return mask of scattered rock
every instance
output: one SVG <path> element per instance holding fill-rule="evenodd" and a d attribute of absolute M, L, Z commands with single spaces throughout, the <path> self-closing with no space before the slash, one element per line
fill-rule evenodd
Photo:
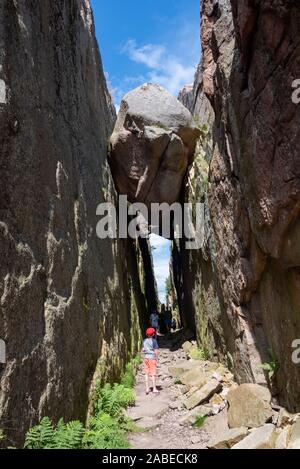
<path fill-rule="evenodd" d="M 223 388 L 220 394 L 224 399 L 227 399 L 228 394 L 231 389 L 234 389 L 232 388 L 224 387 L 223 385 Z"/>
<path fill-rule="evenodd" d="M 216 380 L 216 379 L 213 378 L 209 381 L 203 386 L 198 390 L 188 397 L 186 401 L 185 400 L 185 405 L 187 409 L 191 409 L 203 403 L 208 400 L 213 394 L 218 392 L 221 391 L 222 387 L 221 383 Z"/>
<path fill-rule="evenodd" d="M 293 423 L 293 414 L 289 413 L 286 409 L 282 408 L 279 410 L 277 422 L 277 427 L 284 427 L 289 424 Z"/>
<path fill-rule="evenodd" d="M 248 429 L 245 427 L 240 427 L 242 428 L 238 428 L 230 429 L 226 431 L 221 435 L 209 441 L 208 445 L 208 448 L 217 449 L 228 449 L 230 448 L 239 442 L 245 437 L 246 437 L 248 433 Z"/>
<path fill-rule="evenodd" d="M 210 398 L 209 402 L 210 404 L 220 406 L 218 405 L 224 404 L 226 405 L 223 398 L 222 398 L 221 394 L 215 394 Z"/>
<path fill-rule="evenodd" d="M 287 449 L 288 445 L 289 436 L 290 436 L 291 427 L 290 425 L 286 425 L 281 432 L 279 429 L 277 430 L 278 436 L 276 440 L 275 449 Z"/>
<path fill-rule="evenodd" d="M 179 385 L 178 387 L 180 391 L 180 393 L 184 395 L 189 392 L 189 388 L 190 389 L 188 386 L 184 385 Z"/>
<path fill-rule="evenodd" d="M 202 416 L 202 417 L 207 416 L 212 416 L 213 414 L 213 410 L 212 406 L 208 405 L 200 405 L 195 408 L 187 413 L 179 420 L 179 424 L 182 426 L 186 426 L 193 425 L 197 417 Z"/>
<path fill-rule="evenodd" d="M 259 427 L 263 425 L 272 418 L 273 413 L 271 405 L 271 395 L 268 389 L 257 384 L 250 383 L 246 384 L 243 384 L 229 391 L 227 398 L 229 404 L 228 419 L 229 427 L 233 428 L 245 426 L 248 427 Z"/>
<path fill-rule="evenodd" d="M 193 346 L 192 342 L 188 341 L 187 341 L 183 343 L 182 348 L 186 354 L 188 354 L 190 350 Z"/>
<path fill-rule="evenodd" d="M 207 382 L 208 378 L 207 374 L 204 372 L 202 368 L 192 368 L 191 370 L 187 371 L 180 376 L 180 379 L 183 384 L 188 386 L 191 387 L 195 387 L 199 388 L 203 386 Z"/>
<path fill-rule="evenodd" d="M 202 440 L 201 436 L 196 434 L 197 435 L 193 435 L 191 438 L 191 442 L 193 445 L 198 443 Z"/>
<path fill-rule="evenodd" d="M 170 375 L 175 378 L 179 377 L 185 372 L 197 366 L 199 366 L 198 365 L 197 361 L 192 360 L 186 361 L 186 360 L 182 362 L 168 368 Z"/>
<path fill-rule="evenodd" d="M 272 424 L 267 424 L 261 427 L 253 429 L 249 435 L 238 443 L 233 446 L 232 449 L 273 449 L 275 446 L 277 436 L 275 430 L 275 426 Z"/>
<path fill-rule="evenodd" d="M 224 400 L 222 403 L 218 404 L 213 404 L 213 414 L 216 415 L 222 411 L 226 408 L 227 404 Z"/>
<path fill-rule="evenodd" d="M 178 400 L 174 401 L 169 403 L 169 408 L 173 410 L 176 410 L 182 408 L 182 402 Z"/>
<path fill-rule="evenodd" d="M 300 417 L 292 426 L 290 430 L 290 433 L 288 445 L 288 449 L 300 449 Z"/>

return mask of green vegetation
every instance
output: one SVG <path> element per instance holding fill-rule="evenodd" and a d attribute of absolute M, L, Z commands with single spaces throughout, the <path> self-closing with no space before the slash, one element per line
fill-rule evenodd
<path fill-rule="evenodd" d="M 166 126 L 163 124 L 159 122 L 156 123 L 152 126 L 158 128 L 159 128 L 164 130 L 168 132 L 170 132 L 170 129 Z"/>
<path fill-rule="evenodd" d="M 123 409 L 126 409 L 129 405 L 134 405 L 135 397 L 133 389 L 128 388 L 121 384 L 115 384 L 113 385 L 107 384 L 103 387 L 99 387 L 97 391 L 97 399 L 95 404 L 94 413 L 96 418 L 99 417 L 103 414 L 107 414 L 113 418 L 118 419 L 122 415 Z"/>
<path fill-rule="evenodd" d="M 279 368 L 279 364 L 272 351 L 270 350 L 269 349 L 270 359 L 270 360 L 260 365 L 259 368 L 260 368 L 267 372 L 268 376 L 270 381 L 274 379 L 277 372 Z"/>
<path fill-rule="evenodd" d="M 178 378 L 177 377 L 174 381 L 174 384 L 177 385 L 181 385 L 182 383 L 180 379 Z"/>
<path fill-rule="evenodd" d="M 89 423 L 89 427 L 85 433 L 82 447 L 85 449 L 125 449 L 130 447 L 126 434 L 126 430 L 122 424 L 122 420 L 121 417 L 115 418 L 106 413 L 102 413 L 97 417 L 92 417 Z"/>
<path fill-rule="evenodd" d="M 197 428 L 201 428 L 204 424 L 207 418 L 207 416 L 205 416 L 199 415 L 201 416 L 197 416 L 195 422 L 193 423 L 193 427 Z"/>
<path fill-rule="evenodd" d="M 209 130 L 209 128 L 207 124 L 201 124 L 199 116 L 195 115 L 194 114 L 194 118 L 195 126 L 201 131 L 201 135 L 202 134 L 200 138 L 202 137 L 202 138 L 206 136 L 208 134 Z"/>
<path fill-rule="evenodd" d="M 1 441 L 5 440 L 5 435 L 3 431 L 3 430 L 0 429 L 0 444 L 1 442 Z"/>
<path fill-rule="evenodd" d="M 191 359 L 200 360 L 208 360 L 209 356 L 208 352 L 203 348 L 195 347 L 194 347 L 189 351 L 189 355 Z"/>
<path fill-rule="evenodd" d="M 135 383 L 135 380 L 138 369 L 142 362 L 142 358 L 140 354 L 139 354 L 135 357 L 127 364 L 124 372 L 121 379 L 121 384 L 125 385 L 124 386 L 133 388 Z"/>
<path fill-rule="evenodd" d="M 26 436 L 24 448 L 29 449 L 124 449 L 129 448 L 129 442 L 127 436 L 127 432 L 134 432 L 143 431 L 143 429 L 138 428 L 133 421 L 124 415 L 124 409 L 134 404 L 135 400 L 135 394 L 133 390 L 137 368 L 142 359 L 138 356 L 128 363 L 122 376 L 120 384 L 106 384 L 102 386 L 100 380 L 96 385 L 94 408 L 93 415 L 89 420 L 87 428 L 85 428 L 80 421 L 72 421 L 66 424 L 62 419 L 55 426 L 48 417 L 44 417 L 39 424 L 29 430 Z M 0 442 L 1 438 L 2 433 L 0 433 Z"/>
<path fill-rule="evenodd" d="M 25 449 L 77 449 L 82 447 L 82 439 L 85 431 L 80 421 L 72 421 L 67 424 L 61 419 L 55 427 L 47 416 L 41 420 L 40 424 L 30 429 L 27 433 L 24 446 Z"/>

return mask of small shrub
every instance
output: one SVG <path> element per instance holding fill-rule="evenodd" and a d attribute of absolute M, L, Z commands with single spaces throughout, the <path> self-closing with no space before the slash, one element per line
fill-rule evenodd
<path fill-rule="evenodd" d="M 126 434 L 125 430 L 121 428 L 119 422 L 114 418 L 107 414 L 103 413 L 102 415 L 96 418 L 91 418 L 90 421 L 89 428 L 86 432 L 83 441 L 83 447 L 87 449 L 126 449 L 130 447 Z"/>
<path fill-rule="evenodd" d="M 44 417 L 39 424 L 30 429 L 27 433 L 24 446 L 25 449 L 81 449 L 84 432 L 84 426 L 78 421 L 72 421 L 67 424 L 61 419 L 58 423 L 56 427 L 54 426 L 48 417 Z"/>
<path fill-rule="evenodd" d="M 121 380 L 121 384 L 126 387 L 129 388 L 133 388 L 135 384 L 135 380 L 136 368 L 132 361 L 126 365 L 125 371 L 122 376 Z"/>
<path fill-rule="evenodd" d="M 270 381 L 274 379 L 277 372 L 279 368 L 279 364 L 272 351 L 270 350 L 269 349 L 270 359 L 270 360 L 258 366 L 260 368 L 267 372 L 268 376 Z"/>
<path fill-rule="evenodd" d="M 88 429 L 84 429 L 83 425 L 78 421 L 72 421 L 66 424 L 61 419 L 55 427 L 48 417 L 44 417 L 39 424 L 30 429 L 27 433 L 25 441 L 24 448 L 30 449 L 126 449 L 130 447 L 127 437 L 127 432 L 140 432 L 145 430 L 140 428 L 130 419 L 124 415 L 123 410 L 135 403 L 135 394 L 133 389 L 137 369 L 141 362 L 141 357 L 137 356 L 127 364 L 121 380 L 121 384 L 107 384 L 103 387 L 99 381 L 96 387 L 96 400 L 94 406 L 94 414 L 89 422 Z M 3 433 L 0 429 L 0 442 L 4 437 Z"/>
<path fill-rule="evenodd" d="M 194 347 L 190 350 L 189 355 L 191 359 L 200 360 L 207 360 L 208 358 L 208 354 L 206 350 L 202 348 L 200 348 Z"/>
<path fill-rule="evenodd" d="M 138 426 L 133 420 L 128 417 L 124 417 L 124 418 L 120 423 L 121 428 L 127 433 L 143 433 L 147 431 L 149 431 L 148 430 Z"/>
<path fill-rule="evenodd" d="M 97 389 L 97 399 L 95 405 L 95 416 L 105 413 L 113 417 L 117 418 L 122 414 L 122 410 L 134 404 L 135 400 L 135 394 L 133 389 L 126 387 L 122 384 L 116 384 L 112 385 L 108 384 L 103 387 Z"/>
<path fill-rule="evenodd" d="M 177 377 L 174 381 L 174 384 L 177 385 L 181 385 L 182 383 L 180 379 L 178 378 Z"/>
<path fill-rule="evenodd" d="M 131 362 L 136 368 L 135 372 L 136 370 L 137 372 L 137 368 L 141 365 L 142 361 L 142 358 L 140 354 L 136 355 L 131 361 Z"/>
<path fill-rule="evenodd" d="M 124 372 L 121 379 L 121 384 L 129 388 L 133 388 L 135 384 L 136 374 L 139 366 L 142 362 L 142 359 L 140 355 L 138 355 L 135 357 L 127 364 Z"/>
<path fill-rule="evenodd" d="M 197 428 L 201 428 L 204 424 L 207 418 L 207 416 L 203 416 L 199 415 L 201 416 L 197 416 L 195 422 L 193 423 L 193 427 Z"/>

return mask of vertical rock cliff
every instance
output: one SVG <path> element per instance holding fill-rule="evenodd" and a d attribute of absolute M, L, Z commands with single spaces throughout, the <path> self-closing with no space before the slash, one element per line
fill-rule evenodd
<path fill-rule="evenodd" d="M 193 91 L 187 89 L 182 99 L 203 123 L 207 123 L 211 131 L 211 149 L 203 149 L 210 166 L 206 200 L 207 216 L 206 228 L 211 226 L 211 245 L 208 252 L 208 266 L 196 265 L 191 276 L 202 292 L 193 296 L 193 302 L 202 295 L 206 285 L 212 286 L 217 298 L 217 306 L 212 314 L 209 309 L 210 300 L 205 300 L 202 310 L 208 324 L 217 326 L 214 343 L 219 350 L 218 342 L 224 342 L 227 359 L 233 368 L 239 381 L 252 381 L 263 382 L 266 378 L 259 367 L 260 363 L 273 360 L 277 365 L 275 395 L 292 410 L 300 409 L 300 367 L 292 362 L 292 342 L 300 336 L 299 258 L 300 160 L 300 108 L 292 100 L 292 82 L 300 76 L 300 5 L 294 1 L 271 1 L 203 0 L 201 4 L 203 58 L 197 74 Z M 184 262 L 189 262 L 202 254 L 183 255 Z M 206 283 L 207 268 L 212 274 Z M 198 329 L 199 341 L 203 339 Z"/>
<path fill-rule="evenodd" d="M 96 40 L 89 0 L 46 0 L 36 2 L 2 0 L 0 4 L 0 76 L 1 92 L 0 115 L 0 337 L 6 343 L 7 363 L 1 371 L 0 424 L 13 442 L 19 441 L 27 428 L 44 415 L 57 419 L 85 418 L 89 389 L 94 373 L 111 380 L 118 375 L 129 353 L 133 351 L 139 336 L 137 306 L 141 310 L 145 305 L 139 282 L 135 247 L 120 241 L 101 240 L 96 237 L 96 207 L 100 202 L 114 200 L 114 189 L 106 163 L 108 141 L 114 124 L 115 114 L 106 85 Z"/>

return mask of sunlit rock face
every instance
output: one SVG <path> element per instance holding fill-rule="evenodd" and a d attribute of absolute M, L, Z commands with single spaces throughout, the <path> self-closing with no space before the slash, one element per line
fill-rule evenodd
<path fill-rule="evenodd" d="M 193 161 L 196 143 L 200 133 L 195 125 L 192 115 L 179 101 L 163 88 L 154 84 L 146 84 L 128 93 L 123 99 L 113 134 L 110 141 L 111 147 L 109 160 L 117 190 L 121 194 L 126 194 L 130 202 L 142 202 L 149 206 L 152 203 L 172 203 L 178 201 L 183 179 L 189 165 Z"/>
<path fill-rule="evenodd" d="M 300 410 L 300 367 L 292 360 L 293 344 L 300 336 L 300 236 L 300 150 L 300 106 L 292 101 L 293 81 L 300 77 L 299 44 L 300 4 L 294 1 L 273 1 L 203 0 L 201 4 L 202 34 L 202 62 L 198 70 L 192 96 L 187 89 L 180 96 L 201 123 L 207 124 L 212 143 L 204 152 L 209 165 L 209 181 L 206 192 L 207 217 L 204 231 L 210 234 L 206 252 L 185 253 L 181 250 L 178 265 L 182 265 L 185 296 L 198 312 L 202 345 L 210 347 L 211 352 L 223 350 L 239 382 L 263 383 L 269 377 L 262 372 L 261 363 L 273 361 L 276 365 L 276 377 L 273 381 L 272 392 L 291 410 Z M 212 288 L 217 292 L 221 314 L 216 315 L 217 308 L 212 300 L 216 295 L 207 294 Z M 200 187 L 195 177 L 190 186 Z M 185 191 L 185 196 L 190 199 L 194 195 Z"/>

